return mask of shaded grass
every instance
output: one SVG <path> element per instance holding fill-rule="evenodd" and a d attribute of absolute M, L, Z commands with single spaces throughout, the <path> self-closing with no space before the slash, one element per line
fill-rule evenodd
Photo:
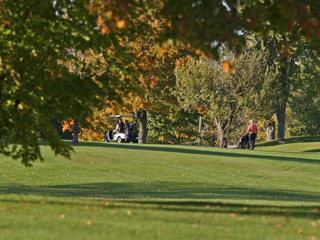
<path fill-rule="evenodd" d="M 71 160 L 54 156 L 47 147 L 43 147 L 45 163 L 37 162 L 33 168 L 27 168 L 7 158 L 1 157 L 0 180 L 0 239 L 313 239 L 320 238 L 318 230 L 320 223 L 320 164 L 320 155 L 312 151 L 318 148 L 316 144 L 307 152 L 292 152 L 288 150 L 289 144 L 282 144 L 288 152 L 276 151 L 270 147 L 258 147 L 253 151 L 238 149 L 226 149 L 191 146 L 117 144 L 83 142 L 74 147 L 76 152 Z"/>
<path fill-rule="evenodd" d="M 320 136 L 296 136 L 292 137 L 289 137 L 285 139 L 285 143 L 287 144 L 294 143 L 298 143 L 315 142 L 320 142 Z M 257 146 L 269 146 L 280 145 L 282 144 L 278 143 L 276 139 L 275 140 L 258 143 L 257 142 Z"/>
<path fill-rule="evenodd" d="M 289 152 L 293 152 L 300 153 L 305 152 L 316 153 L 320 152 L 320 136 L 304 136 L 300 137 L 294 137 L 286 138 L 285 143 L 279 143 L 275 140 L 261 143 L 258 143 L 257 146 L 261 150 L 265 149 L 265 147 L 268 151 Z"/>

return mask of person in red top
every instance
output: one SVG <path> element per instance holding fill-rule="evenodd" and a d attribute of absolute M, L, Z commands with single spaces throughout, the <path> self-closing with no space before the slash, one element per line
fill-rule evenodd
<path fill-rule="evenodd" d="M 251 149 L 252 151 L 255 147 L 255 139 L 257 138 L 257 134 L 258 130 L 257 125 L 254 124 L 254 120 L 250 120 L 250 125 L 248 127 L 249 138 Z"/>

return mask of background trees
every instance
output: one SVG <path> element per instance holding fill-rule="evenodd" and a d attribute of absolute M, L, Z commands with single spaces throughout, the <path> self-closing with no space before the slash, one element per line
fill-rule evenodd
<path fill-rule="evenodd" d="M 267 98 L 265 104 L 269 106 L 269 110 L 260 116 L 267 122 L 265 123 L 273 123 L 272 116 L 274 114 L 277 121 L 277 135 L 278 141 L 284 141 L 286 128 L 287 114 L 289 111 L 291 117 L 299 113 L 303 115 L 310 115 L 302 109 L 306 108 L 302 106 L 307 103 L 310 104 L 316 95 L 310 91 L 308 97 L 304 95 L 311 84 L 315 90 L 318 81 L 317 74 L 318 57 L 314 50 L 311 49 L 309 44 L 301 38 L 296 38 L 290 34 L 271 34 L 268 36 L 263 38 L 259 37 L 251 41 L 258 49 L 262 49 L 268 52 L 268 66 L 275 76 L 267 83 L 272 89 Z M 283 53 L 279 50 L 286 41 L 291 41 L 290 51 Z M 293 123 L 291 119 L 291 129 L 293 129 Z M 314 108 L 312 112 L 315 112 L 317 108 Z M 295 41 L 289 40 L 295 38 Z"/>
<path fill-rule="evenodd" d="M 177 46 L 169 42 L 159 43 L 156 40 L 158 36 L 163 33 L 164 26 L 167 24 L 165 17 L 159 17 L 159 6 L 151 6 L 133 21 L 136 25 L 143 24 L 149 26 L 139 33 L 134 40 L 124 40 L 124 44 L 130 46 L 130 54 L 135 56 L 130 65 L 133 69 L 130 73 L 131 78 L 124 90 L 118 89 L 119 96 L 121 94 L 122 101 L 108 101 L 102 111 L 110 110 L 109 114 L 117 113 L 122 114 L 135 113 L 139 124 L 139 141 L 144 144 L 147 140 L 147 136 L 150 130 L 152 133 L 152 141 L 161 142 L 175 141 L 184 138 L 180 136 L 187 136 L 184 130 L 179 134 L 173 134 L 173 132 L 179 133 L 175 128 L 184 129 L 183 125 L 187 125 L 185 117 L 190 116 L 179 108 L 177 100 L 172 91 L 175 86 L 175 77 L 173 72 L 177 61 L 182 61 L 191 51 L 190 46 L 181 44 Z M 147 122 L 147 116 L 151 114 L 151 121 Z M 101 116 L 101 114 L 96 114 L 96 116 Z"/>
<path fill-rule="evenodd" d="M 288 131 L 288 135 L 294 136 L 309 135 L 315 135 L 319 134 L 320 130 L 319 122 L 320 112 L 319 100 L 320 86 L 319 69 L 320 59 L 316 52 L 312 50 L 307 42 L 302 42 L 300 48 L 296 51 L 299 53 L 296 59 L 298 65 L 300 69 L 299 73 L 299 86 L 296 90 L 291 93 L 289 100 L 289 118 L 287 122 Z"/>
<path fill-rule="evenodd" d="M 269 71 L 267 63 L 267 52 L 250 49 L 245 50 L 238 56 L 225 48 L 221 50 L 220 59 L 229 59 L 233 62 L 234 68 L 234 72 L 224 73 L 221 69 L 221 62 L 203 58 L 196 60 L 191 58 L 185 65 L 180 68 L 176 68 L 175 73 L 177 80 L 177 94 L 186 107 L 202 107 L 207 109 L 209 115 L 214 121 L 218 130 L 218 138 L 221 144 L 224 137 L 230 137 L 231 132 L 239 134 L 237 122 L 246 117 L 254 117 L 258 109 L 263 107 L 260 102 L 263 96 L 263 91 L 267 90 L 268 86 L 263 83 L 268 79 L 273 77 L 273 73 Z"/>

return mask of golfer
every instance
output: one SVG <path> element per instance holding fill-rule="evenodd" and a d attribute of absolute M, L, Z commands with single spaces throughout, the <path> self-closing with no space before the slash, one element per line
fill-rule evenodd
<path fill-rule="evenodd" d="M 257 138 L 257 134 L 258 130 L 257 125 L 255 125 L 254 120 L 250 120 L 250 126 L 249 124 L 247 132 L 249 133 L 249 139 L 251 148 L 249 149 L 253 150 L 255 146 L 255 139 Z"/>

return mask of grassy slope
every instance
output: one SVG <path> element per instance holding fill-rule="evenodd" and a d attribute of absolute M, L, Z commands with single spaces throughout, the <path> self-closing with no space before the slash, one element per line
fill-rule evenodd
<path fill-rule="evenodd" d="M 190 146 L 149 145 L 91 143 L 81 143 L 76 148 L 76 153 L 71 160 L 53 156 L 48 147 L 44 147 L 45 163 L 37 163 L 31 168 L 26 168 L 11 160 L 0 156 L 0 239 L 193 239 L 319 239 L 320 212 L 320 143 L 315 141 L 306 143 L 301 139 L 295 143 L 267 146 L 260 145 L 254 151 L 239 149 L 226 149 Z"/>

